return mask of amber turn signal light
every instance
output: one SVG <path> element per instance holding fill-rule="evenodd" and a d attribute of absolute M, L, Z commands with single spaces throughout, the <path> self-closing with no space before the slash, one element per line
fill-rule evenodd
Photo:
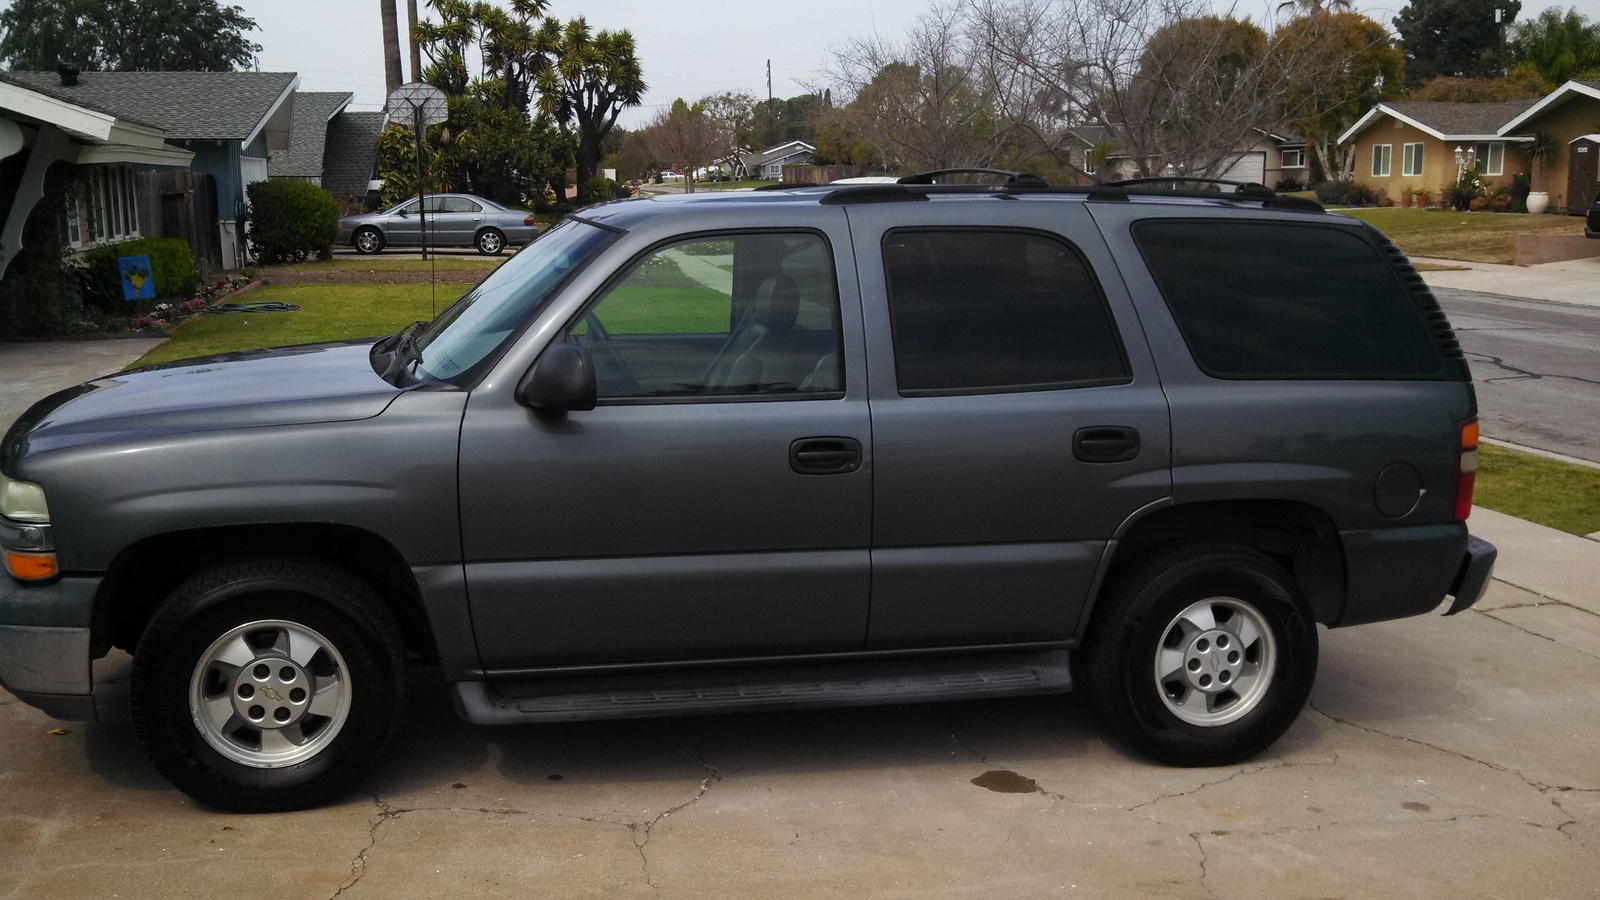
<path fill-rule="evenodd" d="M 5 566 L 8 572 L 16 578 L 27 581 L 42 580 L 53 577 L 59 573 L 58 562 L 55 554 L 50 552 L 34 553 L 10 550 L 6 550 L 4 554 Z"/>

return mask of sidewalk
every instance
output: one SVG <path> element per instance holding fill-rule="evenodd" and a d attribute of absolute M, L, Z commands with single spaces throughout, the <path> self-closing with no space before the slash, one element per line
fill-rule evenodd
<path fill-rule="evenodd" d="M 1467 523 L 1473 534 L 1495 544 L 1499 551 L 1489 592 L 1474 608 L 1494 618 L 1591 656 L 1600 657 L 1600 543 L 1475 506 Z"/>
<path fill-rule="evenodd" d="M 47 341 L 23 343 L 0 343 L 0 435 L 33 403 L 52 393 L 126 368 L 166 339 L 130 338 L 92 341 Z"/>
<path fill-rule="evenodd" d="M 1415 257 L 1412 262 L 1457 267 L 1461 270 L 1422 272 L 1424 279 L 1430 287 L 1456 289 L 1496 294 L 1504 296 L 1595 307 L 1600 307 L 1600 257 L 1556 262 L 1524 267 L 1453 260 Z"/>

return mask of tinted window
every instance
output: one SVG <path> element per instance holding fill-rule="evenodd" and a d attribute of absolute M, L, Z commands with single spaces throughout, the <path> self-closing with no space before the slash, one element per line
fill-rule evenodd
<path fill-rule="evenodd" d="M 1096 282 L 1081 257 L 1063 241 L 1036 233 L 967 230 L 959 231 L 897 231 L 886 236 L 883 247 L 899 390 L 906 395 L 1102 384 L 1127 381 L 1128 370 L 1119 341 Z"/>
<path fill-rule="evenodd" d="M 815 234 L 761 234 L 692 239 L 653 251 L 631 265 L 622 279 L 568 330 L 568 339 L 588 349 L 594 360 L 599 398 L 634 398 L 721 395 L 819 394 L 842 390 L 835 280 L 826 242 Z"/>
<path fill-rule="evenodd" d="M 468 213 L 481 211 L 482 207 L 477 203 L 462 197 L 444 197 L 443 202 L 443 212 Z"/>
<path fill-rule="evenodd" d="M 1135 227 L 1135 239 L 1198 365 L 1211 376 L 1227 378 L 1417 377 L 1440 374 L 1443 364 L 1424 323 L 1405 290 L 1377 249 L 1354 233 L 1342 228 L 1211 220 L 1144 222 Z"/>

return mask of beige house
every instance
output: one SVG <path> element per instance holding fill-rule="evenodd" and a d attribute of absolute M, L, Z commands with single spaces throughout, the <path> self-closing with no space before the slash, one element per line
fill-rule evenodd
<path fill-rule="evenodd" d="M 1407 189 L 1426 190 L 1437 197 L 1442 188 L 1456 181 L 1460 173 L 1456 152 L 1460 147 L 1463 165 L 1470 157 L 1485 184 L 1494 187 L 1510 182 L 1513 173 L 1528 171 L 1524 146 L 1529 137 L 1502 134 L 1501 127 L 1537 102 L 1534 98 L 1500 103 L 1472 103 L 1420 101 L 1393 101 L 1378 104 L 1339 137 L 1339 145 L 1354 145 L 1353 181 L 1383 190 L 1398 203 Z"/>
<path fill-rule="evenodd" d="M 1595 197 L 1600 176 L 1596 158 L 1600 153 L 1600 94 L 1600 81 L 1569 81 L 1508 121 L 1501 129 L 1502 134 L 1531 135 L 1538 130 L 1553 137 L 1555 151 L 1541 162 L 1533 181 L 1533 190 L 1548 192 L 1552 206 L 1575 214 L 1583 212 Z"/>

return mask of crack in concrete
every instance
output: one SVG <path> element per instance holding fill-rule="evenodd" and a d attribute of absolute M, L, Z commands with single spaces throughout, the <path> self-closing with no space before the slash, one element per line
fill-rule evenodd
<path fill-rule="evenodd" d="M 1465 351 L 1469 357 L 1476 357 L 1503 371 L 1510 373 L 1509 376 L 1479 379 L 1483 384 L 1516 380 L 1538 380 L 1547 379 L 1566 380 L 1593 385 L 1600 385 L 1600 380 L 1585 378 L 1580 376 L 1540 373 L 1520 368 L 1505 362 L 1504 358 L 1474 351 Z"/>
<path fill-rule="evenodd" d="M 1262 765 L 1252 768 L 1243 768 L 1226 777 L 1215 781 L 1205 782 L 1187 790 L 1159 795 L 1151 800 L 1140 803 L 1130 807 L 1123 807 L 1124 811 L 1134 812 L 1145 807 L 1153 805 L 1167 799 L 1172 799 L 1187 796 L 1213 786 L 1223 784 L 1245 775 L 1258 773 L 1267 770 L 1287 767 L 1292 764 L 1283 761 L 1276 765 Z"/>
<path fill-rule="evenodd" d="M 331 896 L 330 900 L 338 897 L 361 880 L 365 875 L 367 854 L 374 848 L 379 839 L 379 830 L 388 822 L 414 810 L 410 809 L 392 807 L 375 794 L 370 792 L 364 792 L 371 798 L 378 810 L 377 818 L 369 823 L 369 842 L 352 860 L 350 873 Z"/>
<path fill-rule="evenodd" d="M 1592 659 L 1600 660 L 1600 656 L 1557 640 L 1546 635 L 1540 634 L 1518 624 L 1494 615 L 1495 611 L 1485 610 L 1479 612 L 1483 615 L 1533 637 L 1545 640 Z M 1560 605 L 1572 609 L 1579 609 L 1557 601 L 1552 604 L 1539 604 L 1538 606 Z M 1509 608 L 1528 608 L 1526 607 L 1505 607 Z"/>
<path fill-rule="evenodd" d="M 1199 863 L 1200 869 L 1199 885 L 1205 890 L 1208 895 L 1215 896 L 1215 893 L 1206 882 L 1208 874 L 1208 855 L 1198 832 L 1192 832 L 1188 835 L 1194 842 L 1200 855 Z"/>
<path fill-rule="evenodd" d="M 695 735 L 694 746 L 697 757 L 706 774 L 701 780 L 696 794 L 688 800 L 662 812 L 641 827 L 638 823 L 628 823 L 640 860 L 645 882 L 658 896 L 663 889 L 653 881 L 647 849 L 653 828 L 663 820 L 680 811 L 695 805 L 707 794 L 711 787 L 724 777 L 716 766 L 708 762 L 705 756 L 702 736 L 698 728 Z"/>

